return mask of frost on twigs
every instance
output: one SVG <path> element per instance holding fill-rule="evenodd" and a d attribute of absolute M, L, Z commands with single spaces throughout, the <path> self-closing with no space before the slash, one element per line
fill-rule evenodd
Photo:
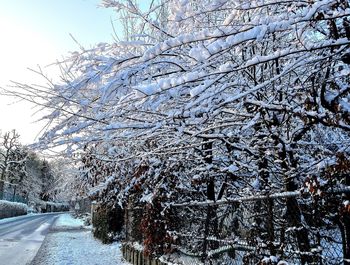
<path fill-rule="evenodd" d="M 302 190 L 318 202 L 324 192 L 349 185 L 347 176 L 339 171 L 339 167 L 344 168 L 349 156 L 350 109 L 349 104 L 349 65 L 346 60 L 350 43 L 348 21 L 349 7 L 347 2 L 338 0 L 292 1 L 153 1 L 149 8 L 138 6 L 135 1 L 105 1 L 103 5 L 116 9 L 123 22 L 125 38 L 121 43 L 105 44 L 76 54 L 64 62 L 62 83 L 47 91 L 26 87 L 26 93 L 51 111 L 45 118 L 49 124 L 40 144 L 45 147 L 64 145 L 76 158 L 80 158 L 80 180 L 82 192 L 111 207 L 127 207 L 129 197 L 137 194 L 136 199 L 148 204 L 149 215 L 145 220 L 158 219 L 162 236 L 169 235 L 161 212 L 175 203 L 189 205 L 194 202 L 209 205 L 219 201 L 285 192 L 289 194 Z M 296 251 L 308 253 L 312 246 L 306 237 L 294 238 Z M 282 207 L 286 213 L 298 215 L 299 201 L 288 199 Z M 145 250 L 159 252 L 152 230 L 148 230 Z M 216 212 L 214 207 L 200 213 L 205 217 L 216 219 Z M 303 226 L 301 214 L 294 223 L 286 223 L 291 227 Z M 202 250 L 216 247 L 217 243 L 210 242 L 200 246 Z M 309 262 L 309 258 L 302 254 L 303 263 Z M 273 248 L 274 240 L 271 235 L 269 246 Z M 340 164 L 339 154 L 344 154 Z M 232 214 L 231 209 L 222 214 Z M 330 163 L 338 160 L 338 165 Z M 160 190 L 165 191 L 158 197 Z"/>

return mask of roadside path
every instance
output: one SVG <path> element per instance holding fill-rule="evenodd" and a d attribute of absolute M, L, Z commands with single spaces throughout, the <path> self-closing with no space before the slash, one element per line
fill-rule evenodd
<path fill-rule="evenodd" d="M 123 260 L 120 248 L 120 243 L 116 243 L 109 245 L 102 244 L 101 242 L 93 238 L 90 227 L 84 226 L 81 220 L 72 218 L 72 216 L 68 214 L 63 214 L 60 217 L 52 227 L 42 245 L 36 256 L 30 265 L 131 265 Z"/>

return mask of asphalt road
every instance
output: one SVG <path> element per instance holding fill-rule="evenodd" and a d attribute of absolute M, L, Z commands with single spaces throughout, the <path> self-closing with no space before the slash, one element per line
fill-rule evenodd
<path fill-rule="evenodd" d="M 29 263 L 34 258 L 50 228 L 54 223 L 59 214 L 55 213 L 49 214 L 42 214 L 25 216 L 7 221 L 3 219 L 0 223 L 0 265 L 24 265 Z"/>

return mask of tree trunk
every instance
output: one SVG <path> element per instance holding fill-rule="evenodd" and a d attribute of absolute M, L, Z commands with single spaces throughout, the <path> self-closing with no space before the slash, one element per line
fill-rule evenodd
<path fill-rule="evenodd" d="M 302 225 L 301 218 L 301 214 L 298 203 L 296 199 L 297 198 L 287 198 L 286 206 L 287 208 L 287 221 L 290 227 L 295 227 L 297 228 L 296 237 L 299 251 L 301 252 L 300 256 L 301 262 L 301 264 L 310 264 L 312 260 L 312 259 L 309 255 L 301 254 L 310 252 L 310 246 L 307 229 Z"/>
<path fill-rule="evenodd" d="M 4 197 L 4 181 L 0 180 L 0 199 L 1 201 Z"/>
<path fill-rule="evenodd" d="M 340 228 L 342 239 L 342 244 L 343 254 L 344 264 L 346 265 L 350 265 L 350 220 L 350 214 L 348 213 L 343 213 L 340 218 L 339 226 Z"/>
<path fill-rule="evenodd" d="M 309 255 L 302 254 L 310 252 L 310 245 L 308 233 L 307 229 L 303 226 L 302 221 L 302 213 L 300 210 L 298 202 L 295 197 L 291 197 L 286 199 L 286 219 L 289 226 L 297 228 L 296 236 L 298 248 L 301 253 L 300 256 L 301 264 L 310 264 L 312 261 L 312 257 Z M 283 148 L 279 153 L 279 157 L 282 162 L 281 167 L 284 172 L 288 172 L 289 168 L 287 162 L 287 152 L 285 146 L 283 142 L 281 142 Z M 294 181 L 294 179 L 290 178 L 285 174 L 284 176 L 285 188 L 286 191 L 294 191 L 298 189 L 297 185 Z M 291 156 L 293 166 L 296 166 Z"/>
<path fill-rule="evenodd" d="M 350 213 L 346 208 L 345 210 L 341 212 L 339 223 L 340 231 L 341 229 L 343 254 L 344 264 L 349 265 L 350 265 L 350 254 Z M 345 178 L 346 185 L 349 186 L 350 184 L 350 177 L 347 175 Z M 346 193 L 346 200 L 350 200 L 350 194 Z"/>
<path fill-rule="evenodd" d="M 208 247 L 214 248 L 218 247 L 216 242 L 209 244 L 207 239 L 209 235 L 216 235 L 217 231 L 218 223 L 216 217 L 216 206 L 208 206 L 207 208 L 206 215 L 204 235 L 202 254 L 202 260 L 204 261 L 207 256 Z M 203 144 L 203 151 L 204 161 L 208 164 L 212 164 L 213 160 L 212 150 L 213 146 L 212 142 L 207 142 Z M 207 183 L 207 200 L 214 201 L 216 200 L 215 191 L 215 184 L 214 179 L 209 176 Z"/>
<path fill-rule="evenodd" d="M 16 198 L 16 189 L 17 185 L 14 185 L 13 194 L 13 196 L 12 201 L 15 202 Z"/>

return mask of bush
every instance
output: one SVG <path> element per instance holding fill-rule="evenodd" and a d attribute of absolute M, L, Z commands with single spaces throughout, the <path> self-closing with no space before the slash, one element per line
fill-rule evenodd
<path fill-rule="evenodd" d="M 158 196 L 153 199 L 152 203 L 148 203 L 145 207 L 141 222 L 141 231 L 143 235 L 144 254 L 147 256 L 162 256 L 160 255 L 171 253 L 173 250 L 171 246 L 174 240 L 166 233 L 169 228 L 171 230 L 174 225 L 174 219 L 169 209 L 165 210 L 162 204 L 163 196 Z"/>
<path fill-rule="evenodd" d="M 28 210 L 28 206 L 26 204 L 14 202 L 4 201 L 6 200 L 0 200 L 0 219 L 11 217 L 13 217 L 22 215 L 26 215 Z"/>
<path fill-rule="evenodd" d="M 110 208 L 106 206 L 99 206 L 93 214 L 92 220 L 93 228 L 93 236 L 101 240 L 104 244 L 112 243 L 117 233 L 119 233 L 122 231 L 124 215 L 124 211 L 118 206 L 114 208 Z"/>

